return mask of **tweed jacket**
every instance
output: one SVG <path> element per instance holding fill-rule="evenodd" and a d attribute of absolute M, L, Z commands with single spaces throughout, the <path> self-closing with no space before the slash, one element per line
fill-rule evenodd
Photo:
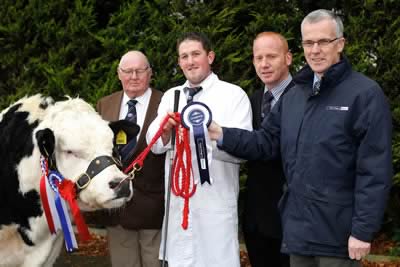
<path fill-rule="evenodd" d="M 150 152 L 144 162 L 143 167 L 140 171 L 136 173 L 134 183 L 134 195 L 131 201 L 122 210 L 104 213 L 104 219 L 103 224 L 112 225 L 120 225 L 127 229 L 161 229 L 162 221 L 164 213 L 164 168 L 165 154 L 157 155 Z M 157 90 L 151 89 L 152 92 L 142 129 L 138 138 L 137 145 L 135 146 L 131 160 L 135 159 L 147 146 L 146 139 L 147 128 L 156 116 L 158 107 L 163 93 Z M 119 119 L 119 115 L 121 103 L 123 96 L 123 91 L 118 91 L 99 100 L 96 108 L 103 119 L 110 121 L 115 121 Z"/>

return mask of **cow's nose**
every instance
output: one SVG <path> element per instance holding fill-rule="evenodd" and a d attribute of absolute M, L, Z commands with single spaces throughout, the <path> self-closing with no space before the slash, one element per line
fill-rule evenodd
<path fill-rule="evenodd" d="M 122 182 L 117 190 L 117 196 L 118 198 L 129 197 L 131 194 L 130 184 L 130 180 L 128 179 L 127 179 Z"/>
<path fill-rule="evenodd" d="M 109 187 L 112 189 L 116 189 L 119 185 L 121 181 L 121 180 L 116 181 L 118 180 L 114 180 L 110 182 L 109 183 Z"/>

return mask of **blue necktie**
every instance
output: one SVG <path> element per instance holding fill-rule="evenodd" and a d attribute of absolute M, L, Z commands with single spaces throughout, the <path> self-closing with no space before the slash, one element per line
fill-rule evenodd
<path fill-rule="evenodd" d="M 125 120 L 127 120 L 134 123 L 137 123 L 137 114 L 135 105 L 136 105 L 138 101 L 133 99 L 132 99 L 127 102 L 128 106 L 128 112 L 125 118 Z"/>
<path fill-rule="evenodd" d="M 272 94 L 268 89 L 264 94 L 263 96 L 261 117 L 264 118 L 265 118 L 270 111 L 271 109 L 271 102 L 274 98 Z"/>
<path fill-rule="evenodd" d="M 194 95 L 198 93 L 198 92 L 202 90 L 202 87 L 186 87 L 183 89 L 188 91 L 187 104 L 188 102 L 188 104 L 192 102 L 193 100 Z"/>
<path fill-rule="evenodd" d="M 135 105 L 139 102 L 136 100 L 132 99 L 127 102 L 128 106 L 128 112 L 125 118 L 125 120 L 129 121 L 133 123 L 137 124 L 137 113 Z M 129 142 L 120 149 L 121 158 L 123 163 L 127 160 L 130 153 L 135 147 L 137 142 L 136 137 L 133 137 Z"/>

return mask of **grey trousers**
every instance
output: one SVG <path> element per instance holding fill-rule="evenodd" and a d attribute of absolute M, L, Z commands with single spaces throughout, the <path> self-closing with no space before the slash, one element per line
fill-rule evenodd
<path fill-rule="evenodd" d="M 115 267 L 160 267 L 160 262 L 158 258 L 161 239 L 161 230 L 131 230 L 125 229 L 120 226 L 114 227 L 107 227 L 108 237 L 108 242 L 112 266 Z"/>
<path fill-rule="evenodd" d="M 360 261 L 343 258 L 334 257 L 318 256 L 306 256 L 290 254 L 290 266 L 293 267 L 361 267 L 361 263 Z"/>

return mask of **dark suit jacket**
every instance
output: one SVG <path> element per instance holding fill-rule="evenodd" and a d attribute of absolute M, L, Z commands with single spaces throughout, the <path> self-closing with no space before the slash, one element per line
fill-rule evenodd
<path fill-rule="evenodd" d="M 157 155 L 150 152 L 147 156 L 144 162 L 143 167 L 140 171 L 136 172 L 134 183 L 134 194 L 132 199 L 125 208 L 121 209 L 120 212 L 108 212 L 108 216 L 104 219 L 105 224 L 110 225 L 114 225 L 119 224 L 128 229 L 161 229 L 162 221 L 164 213 L 164 168 L 165 154 Z M 146 133 L 149 126 L 156 116 L 158 107 L 161 100 L 162 94 L 160 91 L 152 89 L 152 93 L 142 129 L 136 145 L 134 149 L 131 161 L 137 157 L 147 146 L 146 139 Z M 115 121 L 119 119 L 119 115 L 121 103 L 123 96 L 123 91 L 118 91 L 99 100 L 97 104 L 97 110 L 104 120 Z"/>
<path fill-rule="evenodd" d="M 280 215 L 277 207 L 279 200 L 283 193 L 283 187 L 286 181 L 284 174 L 281 159 L 267 161 L 250 161 L 247 163 L 248 171 L 248 177 L 246 183 L 246 189 L 244 195 L 243 231 L 248 232 L 261 232 L 266 236 L 279 239 L 282 234 Z M 262 121 L 261 114 L 261 109 L 264 87 L 254 93 L 250 98 L 253 115 L 253 129 L 259 129 Z M 294 84 L 292 81 L 285 89 L 283 93 L 284 95 Z"/>

